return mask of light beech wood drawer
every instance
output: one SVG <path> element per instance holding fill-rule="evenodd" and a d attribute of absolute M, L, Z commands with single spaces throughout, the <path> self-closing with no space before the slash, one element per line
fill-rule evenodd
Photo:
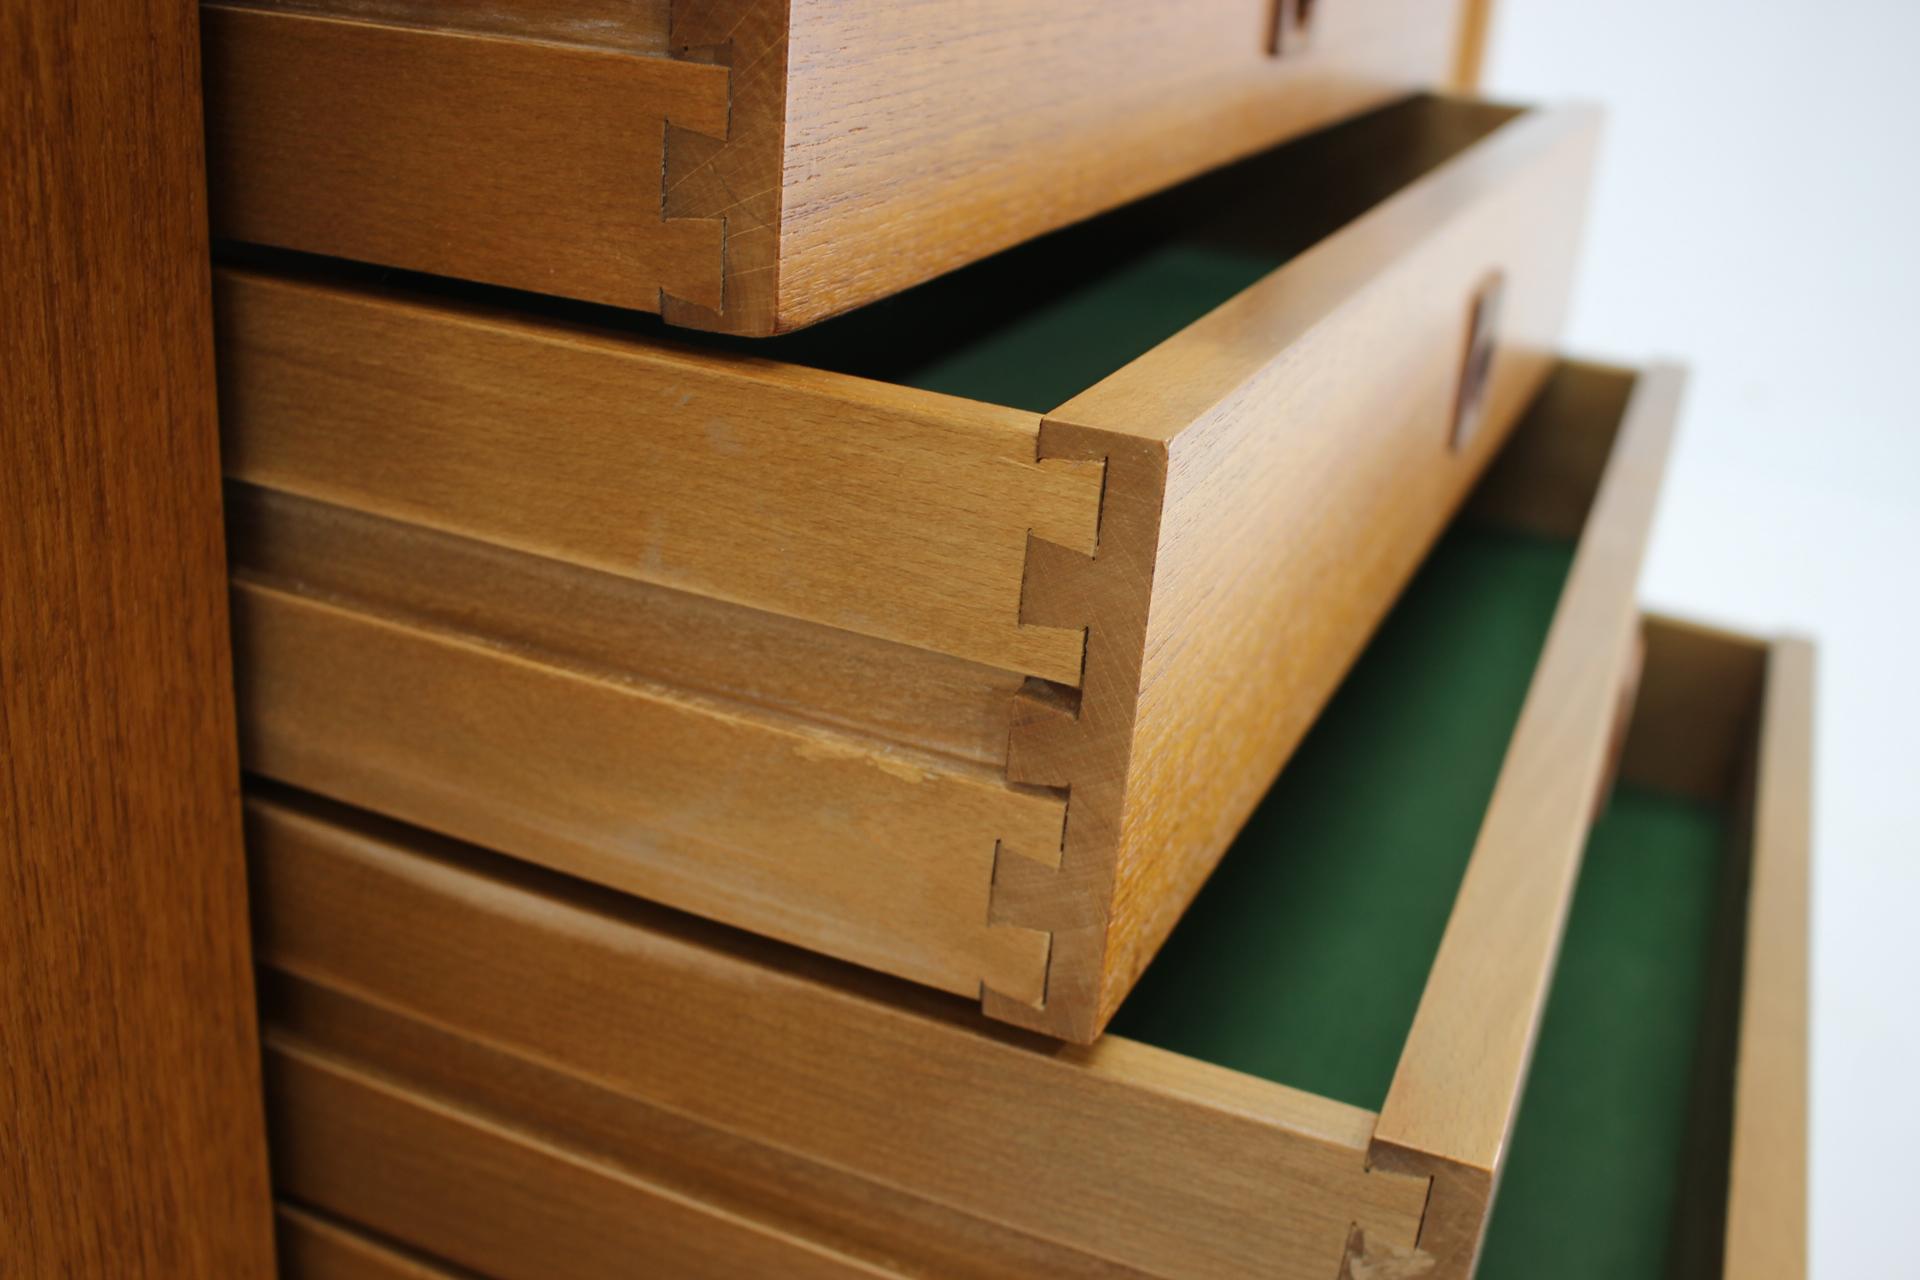
<path fill-rule="evenodd" d="M 202 5 L 212 215 L 215 235 L 651 311 L 679 324 L 746 334 L 781 332 L 839 313 L 1339 119 L 1450 79 L 1465 6 L 1458 0 L 1188 0 L 1174 6 L 1150 0 L 920 0 L 905 4 L 804 0 L 534 0 L 491 6 L 436 0 L 243 0 Z"/>
<path fill-rule="evenodd" d="M 781 362 L 615 330 L 244 271 L 224 273 L 217 295 L 244 753 L 256 772 L 568 872 L 983 1002 L 994 1017 L 1085 1042 L 1102 1028 L 1552 367 L 1591 160 L 1593 119 L 1425 98 L 1401 105 L 773 346 Z M 1038 274 L 1048 302 L 1007 310 L 1008 281 Z"/>
<path fill-rule="evenodd" d="M 257 790 L 248 805 L 276 1172 L 282 1195 L 449 1263 L 502 1278 L 613 1275 L 642 1255 L 675 1275 L 785 1274 L 1278 1276 L 1469 1275 L 1504 1175 L 1482 1275 L 1648 1274 L 1673 1249 L 1706 1272 L 1725 1247 L 1732 1275 L 1749 1249 L 1791 1264 L 1803 1219 L 1804 923 L 1810 652 L 1798 643 L 1764 646 L 1675 624 L 1639 625 L 1628 600 L 1672 407 L 1672 377 L 1567 368 L 1548 395 L 1563 430 L 1521 437 L 1474 503 L 1510 526 L 1451 533 L 1118 1020 L 1092 1047 L 1065 1046 L 984 1020 L 963 1002 L 282 789 Z"/>

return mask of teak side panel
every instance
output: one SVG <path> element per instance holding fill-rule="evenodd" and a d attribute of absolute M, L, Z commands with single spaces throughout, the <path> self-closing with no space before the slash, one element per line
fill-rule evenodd
<path fill-rule="evenodd" d="M 881 1277 L 898 1273 L 841 1258 L 756 1223 L 734 1219 L 515 1131 L 423 1097 L 269 1034 L 265 1062 L 277 1186 L 281 1194 L 308 1201 L 496 1280 L 611 1280 L 632 1275 L 641 1258 L 650 1273 L 700 1280 L 732 1280 L 743 1275 L 813 1278 Z"/>
<path fill-rule="evenodd" d="M 1661 366 L 1639 377 L 1546 643 L 1370 1146 L 1374 1165 L 1434 1177 L 1433 1201 L 1419 1246 L 1438 1260 L 1435 1278 L 1469 1277 L 1517 1108 L 1591 819 L 1600 801 L 1638 664 L 1637 582 L 1676 420 L 1682 374 Z"/>
<path fill-rule="evenodd" d="M 1760 1280 L 1802 1280 L 1808 1269 L 1808 1158 L 1809 912 L 1815 650 L 1806 641 L 1788 640 L 1775 643 L 1768 652 L 1748 916 L 1735 1089 L 1736 1110 L 1730 1162 L 1725 1275 Z"/>
<path fill-rule="evenodd" d="M 668 297 L 715 310 L 721 306 L 725 223 L 691 201 L 685 217 L 668 217 L 663 205 L 668 130 L 724 137 L 730 116 L 726 67 L 595 47 L 210 3 L 202 8 L 207 70 L 212 217 L 216 234 L 653 311 Z"/>
<path fill-rule="evenodd" d="M 1422 87 L 1442 85 L 1450 74 L 1461 0 L 1349 0 L 1315 5 L 1304 39 L 1273 52 L 1276 0 L 1049 0 L 951 0 L 888 6 L 793 0 L 780 257 L 780 327 L 796 327 L 838 313 Z"/>
<path fill-rule="evenodd" d="M 801 724 L 783 723 L 666 689 L 569 670 L 486 643 L 366 614 L 243 579 L 233 592 L 244 758 L 255 771 L 593 880 L 958 993 L 977 996 L 983 983 L 1036 1003 L 1042 996 L 1049 939 L 1042 933 L 989 921 L 988 898 L 996 854 L 1058 862 L 1065 804 L 1052 793 L 1011 788 L 988 771 Z"/>
<path fill-rule="evenodd" d="M 1035 696 L 1016 715 L 1009 776 L 1069 789 L 1068 843 L 1058 876 L 1019 866 L 995 896 L 996 917 L 1055 934 L 1045 1009 L 988 1006 L 1000 1017 L 1083 1042 L 1100 1032 L 1546 375 L 1568 296 L 1595 136 L 1593 116 L 1577 110 L 1521 117 L 1047 418 L 1041 455 L 1105 465 L 1108 494 L 1093 558 L 1037 543 L 1029 560 L 1022 619 L 1041 626 L 1087 626 L 1085 678 L 1078 700 Z M 1477 291 L 1491 278 L 1505 281 L 1477 432 L 1457 450 L 1451 434 Z"/>
<path fill-rule="evenodd" d="M 1367 1171 L 1364 1156 L 1371 1114 L 1110 1037 L 1087 1050 L 1034 1041 L 986 1022 L 940 997 L 608 894 L 527 872 L 337 809 L 257 796 L 249 806 L 259 943 L 264 960 L 301 977 L 342 988 L 765 1145 L 821 1160 L 1008 1227 L 1147 1271 L 1196 1276 L 1325 1277 L 1336 1274 L 1354 1221 L 1385 1243 L 1411 1244 L 1426 1197 L 1426 1180 Z"/>
<path fill-rule="evenodd" d="M 238 578 L 489 645 L 605 679 L 668 686 L 759 714 L 800 721 L 999 770 L 1004 762 L 1012 701 L 1022 676 L 960 659 L 667 588 L 234 481 L 226 487 L 226 510 L 231 571 Z"/>
<path fill-rule="evenodd" d="M 6 365 L 0 376 L 0 1274 L 16 1280 L 62 1277 L 266 1279 L 274 1268 L 246 907 L 224 593 L 197 29 L 185 0 L 11 0 L 0 11 L 0 342 Z"/>
<path fill-rule="evenodd" d="M 1036 461 L 1038 422 L 1033 415 L 786 366 L 688 351 L 245 273 L 223 271 L 217 280 L 226 471 L 234 478 L 638 579 L 1070 684 L 1079 682 L 1083 639 L 1078 631 L 1020 625 L 1019 600 L 1029 532 L 1086 551 L 1093 545 L 1102 482 L 1098 465 Z"/>
<path fill-rule="evenodd" d="M 1141 1280 L 1145 1274 L 1049 1243 L 797 1154 L 770 1148 L 556 1069 L 341 992 L 269 969 L 262 972 L 266 1022 L 280 1043 L 303 1045 L 437 1105 L 456 1108 L 480 1121 L 504 1126 L 705 1207 L 722 1218 L 757 1223 L 856 1260 L 944 1280 L 1001 1280 L 1009 1276 L 1041 1276 L 1075 1280 Z M 458 1171 L 441 1168 L 427 1176 L 458 1179 Z M 294 1148 L 286 1158 L 300 1162 L 304 1153 Z"/>

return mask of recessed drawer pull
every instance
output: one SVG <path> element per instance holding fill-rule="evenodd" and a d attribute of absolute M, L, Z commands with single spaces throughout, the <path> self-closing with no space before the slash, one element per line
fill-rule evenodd
<path fill-rule="evenodd" d="M 1494 359 L 1504 285 L 1504 275 L 1496 269 L 1485 277 L 1473 296 L 1469 311 L 1466 346 L 1456 397 L 1449 440 L 1451 449 L 1456 453 L 1465 449 L 1479 431 Z"/>
<path fill-rule="evenodd" d="M 1303 51 L 1307 44 L 1315 7 L 1315 0 L 1274 0 L 1270 26 L 1269 53 L 1277 57 L 1297 54 Z"/>

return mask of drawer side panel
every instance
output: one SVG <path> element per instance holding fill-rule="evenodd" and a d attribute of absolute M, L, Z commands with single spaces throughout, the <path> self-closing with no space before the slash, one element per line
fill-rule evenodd
<path fill-rule="evenodd" d="M 719 309 L 727 224 L 697 200 L 665 209 L 662 176 L 671 131 L 725 138 L 729 121 L 728 71 L 724 66 L 550 41 L 215 4 L 203 6 L 211 212 L 215 235 L 656 311 L 668 297 Z"/>
<path fill-rule="evenodd" d="M 1018 608 L 1029 533 L 1083 549 L 1091 545 L 1102 483 L 1099 465 L 1036 461 L 1038 424 L 1034 416 L 804 369 L 753 362 L 255 274 L 223 272 L 217 287 L 224 456 L 228 477 L 618 575 L 1071 684 L 1079 682 L 1083 637 L 1078 630 L 1021 625 Z"/>
<path fill-rule="evenodd" d="M 996 849 L 1057 860 L 1065 804 L 1050 792 L 1010 788 L 988 771 L 635 681 L 571 669 L 487 642 L 387 619 L 243 580 L 232 596 L 244 762 L 253 771 L 630 892 L 959 993 L 977 995 L 983 982 L 1032 1002 L 1040 998 L 1048 945 L 1045 934 L 989 921 L 988 900 Z"/>
<path fill-rule="evenodd" d="M 257 797 L 248 805 L 259 955 L 264 963 L 382 1004 L 717 1128 L 1086 1253 L 1153 1273 L 1227 1277 L 1260 1274 L 1321 1280 L 1336 1274 L 1353 1223 L 1385 1243 L 1411 1244 L 1426 1196 L 1426 1180 L 1368 1172 L 1362 1159 L 1372 1115 L 1113 1038 L 1086 1051 L 1035 1040 L 992 1024 L 949 999 L 520 868 L 305 800 Z"/>

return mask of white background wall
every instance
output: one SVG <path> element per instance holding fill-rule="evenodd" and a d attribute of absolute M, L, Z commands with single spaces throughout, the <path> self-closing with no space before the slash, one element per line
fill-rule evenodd
<path fill-rule="evenodd" d="M 1608 130 L 1569 339 L 1573 351 L 1628 360 L 1677 356 L 1695 371 L 1643 590 L 1651 607 L 1748 629 L 1805 631 L 1819 642 L 1813 943 L 1812 1248 L 1815 1277 L 1920 1277 L 1920 1105 L 1920 646 L 1920 72 L 1920 4 L 1909 0 L 1677 0 L 1571 4 L 1563 0 L 1498 0 L 1484 88 L 1501 99 L 1592 99 L 1608 108 Z"/>

